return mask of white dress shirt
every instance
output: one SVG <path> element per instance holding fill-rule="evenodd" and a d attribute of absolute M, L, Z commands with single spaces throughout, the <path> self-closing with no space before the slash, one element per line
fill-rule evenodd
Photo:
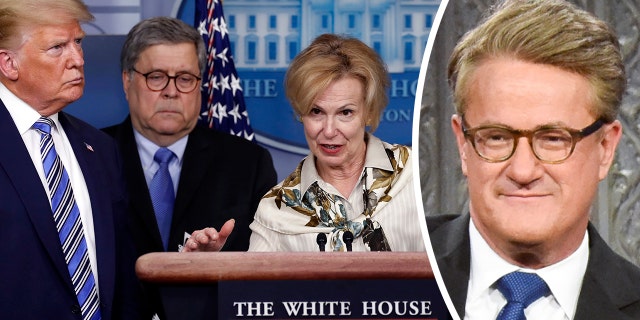
<path fill-rule="evenodd" d="M 516 271 L 537 273 L 549 286 L 551 295 L 538 299 L 525 309 L 526 319 L 563 320 L 573 319 L 575 313 L 584 275 L 586 270 L 589 255 L 588 244 L 589 239 L 586 231 L 582 242 L 576 251 L 562 261 L 540 269 L 535 270 L 523 268 L 510 264 L 493 251 L 478 231 L 471 218 L 469 226 L 471 259 L 469 284 L 468 288 L 465 312 L 465 319 L 474 320 L 495 319 L 502 308 L 507 302 L 495 285 L 496 281 L 504 275 Z"/>
<path fill-rule="evenodd" d="M 49 116 L 55 125 L 50 132 L 58 155 L 69 177 L 82 222 L 84 234 L 96 287 L 98 286 L 98 274 L 96 254 L 95 236 L 93 224 L 92 208 L 88 191 L 84 177 L 66 134 L 58 119 L 58 113 Z M 41 157 L 40 146 L 41 133 L 31 127 L 41 116 L 38 112 L 8 90 L 4 85 L 0 84 L 0 98 L 4 103 L 14 122 L 22 138 L 36 170 L 41 180 L 44 189 L 49 197 L 49 203 L 51 195 L 47 184 Z M 53 220 L 53 212 L 51 216 Z"/>

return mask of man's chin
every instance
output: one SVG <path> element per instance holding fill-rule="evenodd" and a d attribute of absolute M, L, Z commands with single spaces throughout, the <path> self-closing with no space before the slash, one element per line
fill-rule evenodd
<path fill-rule="evenodd" d="M 184 127 L 180 127 L 173 125 L 161 125 L 156 127 L 152 129 L 158 134 L 164 136 L 173 136 L 178 134 L 182 131 L 184 131 Z"/>
<path fill-rule="evenodd" d="M 76 86 L 68 90 L 65 99 L 67 103 L 68 104 L 72 103 L 76 101 L 82 97 L 84 85 L 80 86 Z"/>
<path fill-rule="evenodd" d="M 537 233 L 533 233 L 529 231 L 517 234 L 512 234 L 508 241 L 511 246 L 521 248 L 524 250 L 529 249 L 534 249 L 543 245 L 547 241 L 547 237 Z"/>
<path fill-rule="evenodd" d="M 533 248 L 529 250 L 517 251 L 510 256 L 509 259 L 513 263 L 522 267 L 537 269 L 542 268 L 549 265 L 549 264 L 545 250 L 536 250 Z"/>

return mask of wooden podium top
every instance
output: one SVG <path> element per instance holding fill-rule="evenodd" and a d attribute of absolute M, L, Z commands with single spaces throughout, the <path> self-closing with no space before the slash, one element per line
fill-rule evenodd
<path fill-rule="evenodd" d="M 136 272 L 143 281 L 167 283 L 212 282 L 234 280 L 290 280 L 335 279 L 433 279 L 433 273 L 426 252 L 266 252 L 217 252 L 173 253 L 159 252 L 142 255 L 136 262 Z"/>

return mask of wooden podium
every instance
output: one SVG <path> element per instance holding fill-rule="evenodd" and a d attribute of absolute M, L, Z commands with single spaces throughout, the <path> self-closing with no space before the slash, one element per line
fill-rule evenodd
<path fill-rule="evenodd" d="M 218 288 L 215 307 L 210 306 L 218 313 L 211 319 L 248 319 L 256 317 L 266 317 L 278 319 L 299 319 L 309 317 L 316 319 L 354 318 L 359 319 L 448 319 L 448 313 L 438 289 L 426 252 L 201 252 L 197 253 L 150 253 L 139 257 L 136 266 L 136 272 L 141 280 L 180 290 L 182 286 L 211 284 Z"/>
<path fill-rule="evenodd" d="M 140 257 L 136 264 L 136 271 L 140 279 L 148 282 L 171 283 L 213 282 L 235 280 L 297 280 L 330 279 L 433 279 L 433 273 L 426 252 L 270 252 L 266 253 L 250 252 L 208 252 L 186 253 L 163 253 L 148 253 Z"/>

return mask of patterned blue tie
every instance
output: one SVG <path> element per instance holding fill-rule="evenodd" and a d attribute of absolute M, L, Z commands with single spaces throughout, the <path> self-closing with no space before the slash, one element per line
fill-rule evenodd
<path fill-rule="evenodd" d="M 534 273 L 516 272 L 512 272 L 499 279 L 497 285 L 498 289 L 507 300 L 507 304 L 501 310 L 496 320 L 526 320 L 524 310 L 532 303 L 542 297 L 550 294 L 550 290 L 544 280 Z"/>
<path fill-rule="evenodd" d="M 149 189 L 157 221 L 163 244 L 165 250 L 167 250 L 175 198 L 173 184 L 168 167 L 171 160 L 175 156 L 173 152 L 164 147 L 159 149 L 154 156 L 154 160 L 159 164 L 159 168 L 150 182 Z"/>
<path fill-rule="evenodd" d="M 33 126 L 41 135 L 40 148 L 45 175 L 50 193 L 53 216 L 59 236 L 68 269 L 81 309 L 83 319 L 100 319 L 99 298 L 91 268 L 79 210 L 75 200 L 68 175 L 58 156 L 50 133 L 53 122 L 50 118 L 41 117 Z"/>

